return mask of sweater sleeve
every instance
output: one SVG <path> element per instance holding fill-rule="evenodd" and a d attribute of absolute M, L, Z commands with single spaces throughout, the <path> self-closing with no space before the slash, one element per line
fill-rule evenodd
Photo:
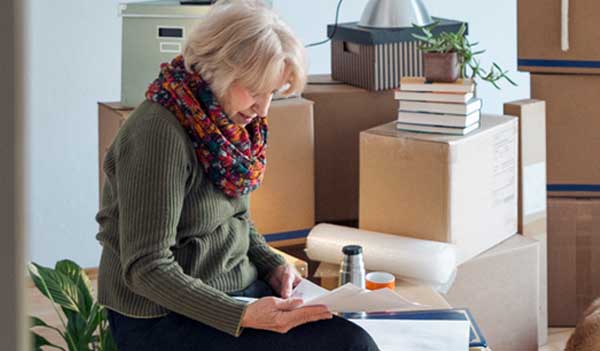
<path fill-rule="evenodd" d="M 256 267 L 258 271 L 259 277 L 264 278 L 277 267 L 286 263 L 286 262 L 284 257 L 272 251 L 261 234 L 259 234 L 251 220 L 249 220 L 250 226 L 250 243 L 248 253 L 249 258 Z"/>
<path fill-rule="evenodd" d="M 170 248 L 176 244 L 176 231 L 182 209 L 186 188 L 186 183 L 191 172 L 191 156 L 182 133 L 176 129 L 176 125 L 158 117 L 152 117 L 144 120 L 122 144 L 116 160 L 116 175 L 119 203 L 120 258 L 126 284 L 134 292 L 172 311 L 181 314 L 234 336 L 241 334 L 241 323 L 246 305 L 209 286 L 199 279 L 187 275 L 176 261 Z"/>

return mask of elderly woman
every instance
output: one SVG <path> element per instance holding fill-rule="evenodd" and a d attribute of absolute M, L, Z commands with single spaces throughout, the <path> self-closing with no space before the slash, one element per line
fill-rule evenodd
<path fill-rule="evenodd" d="M 376 346 L 366 332 L 350 322 L 332 315 L 325 306 L 299 307 L 303 301 L 289 298 L 292 289 L 301 280 L 283 258 L 271 251 L 250 220 L 248 195 L 259 186 L 265 172 L 267 139 L 267 114 L 273 93 L 283 88 L 285 94 L 301 91 L 305 82 L 303 48 L 287 26 L 270 10 L 254 1 L 219 1 L 190 35 L 183 54 L 168 64 L 163 64 L 159 75 L 146 92 L 146 99 L 127 120 L 108 151 L 103 167 L 107 177 L 102 198 L 102 208 L 96 218 L 102 228 L 97 237 L 104 247 L 99 268 L 98 301 L 107 308 L 111 331 L 120 351 L 141 350 L 377 350 Z M 251 303 L 240 301 L 239 296 L 257 298 Z"/>

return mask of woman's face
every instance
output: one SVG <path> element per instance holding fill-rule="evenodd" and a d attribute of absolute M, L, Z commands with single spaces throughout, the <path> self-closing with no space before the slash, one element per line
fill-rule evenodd
<path fill-rule="evenodd" d="M 255 93 L 250 91 L 235 81 L 224 95 L 221 102 L 225 112 L 232 121 L 238 125 L 245 126 L 258 116 L 266 116 L 268 112 L 273 94 L 284 85 L 285 79 L 283 75 L 281 80 L 279 86 L 274 87 L 271 91 L 263 93 Z"/>

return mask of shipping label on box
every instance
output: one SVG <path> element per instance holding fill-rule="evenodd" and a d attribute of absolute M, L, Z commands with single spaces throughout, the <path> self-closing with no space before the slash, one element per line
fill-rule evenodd
<path fill-rule="evenodd" d="M 361 133 L 360 156 L 360 207 L 359 225 L 361 229 L 431 240 L 455 243 L 458 248 L 458 262 L 463 262 L 492 247 L 515 233 L 517 224 L 517 120 L 513 117 L 483 115 L 481 121 L 482 126 L 478 131 L 463 137 L 412 133 L 397 131 L 393 122 Z"/>

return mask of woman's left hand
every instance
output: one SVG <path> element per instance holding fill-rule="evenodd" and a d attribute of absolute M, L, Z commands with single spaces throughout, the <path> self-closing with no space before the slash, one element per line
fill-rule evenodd
<path fill-rule="evenodd" d="M 301 281 L 302 279 L 293 266 L 288 264 L 284 264 L 279 266 L 272 271 L 268 277 L 267 281 L 276 294 L 285 299 L 289 298 L 292 292 L 293 288 L 297 286 Z"/>

